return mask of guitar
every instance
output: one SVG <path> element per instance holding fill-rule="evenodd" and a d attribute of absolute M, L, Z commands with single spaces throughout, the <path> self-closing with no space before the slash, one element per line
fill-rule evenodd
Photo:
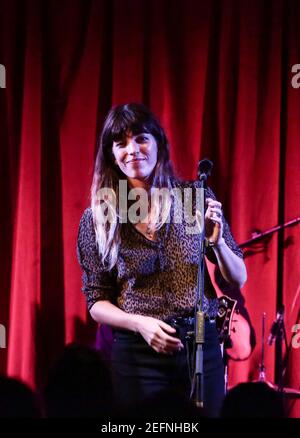
<path fill-rule="evenodd" d="M 232 322 L 234 313 L 237 303 L 237 301 L 225 295 L 218 298 L 219 303 L 218 308 L 218 312 L 216 320 L 217 329 L 219 334 L 219 341 L 224 344 L 224 348 L 228 348 L 232 347 L 232 342 L 230 336 L 232 328 Z"/>
<path fill-rule="evenodd" d="M 216 320 L 219 333 L 220 342 L 224 347 L 229 358 L 239 361 L 247 359 L 250 355 L 252 351 L 250 340 L 250 326 L 248 322 L 239 312 L 237 308 L 237 301 L 222 292 L 215 280 L 215 265 L 206 258 L 206 264 L 211 282 L 214 288 L 219 301 L 219 308 Z"/>
<path fill-rule="evenodd" d="M 237 300 L 231 298 L 225 295 L 223 295 L 218 298 L 219 302 L 218 314 L 216 319 L 217 329 L 219 333 L 219 339 L 229 357 L 234 360 L 245 360 L 251 355 L 250 332 L 250 328 L 249 324 L 236 308 Z"/>

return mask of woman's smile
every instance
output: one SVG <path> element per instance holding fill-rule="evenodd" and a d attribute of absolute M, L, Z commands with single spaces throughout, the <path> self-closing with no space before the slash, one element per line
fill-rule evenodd
<path fill-rule="evenodd" d="M 129 160 L 125 163 L 128 164 L 136 164 L 146 160 L 146 158 L 133 158 Z"/>

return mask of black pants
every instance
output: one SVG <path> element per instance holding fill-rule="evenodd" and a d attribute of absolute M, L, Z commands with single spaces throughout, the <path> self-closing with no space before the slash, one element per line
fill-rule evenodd
<path fill-rule="evenodd" d="M 191 330 L 191 326 L 184 326 L 177 329 L 177 334 L 183 342 L 184 349 L 171 355 L 159 354 L 148 345 L 141 335 L 130 332 L 116 330 L 114 334 L 114 340 L 112 348 L 112 373 L 115 396 L 118 403 L 124 406 L 134 405 L 147 399 L 162 391 L 173 389 L 183 392 L 187 398 L 191 390 L 188 362 L 188 356 L 192 359 L 187 350 L 192 350 L 192 341 L 186 341 L 186 333 Z M 206 414 L 211 417 L 218 417 L 224 396 L 224 369 L 215 322 L 205 321 L 204 367 L 204 404 Z"/>

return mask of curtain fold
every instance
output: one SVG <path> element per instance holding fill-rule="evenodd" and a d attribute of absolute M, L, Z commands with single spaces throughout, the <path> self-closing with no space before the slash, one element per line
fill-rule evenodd
<path fill-rule="evenodd" d="M 0 323 L 7 327 L 8 349 L 0 351 L 0 371 L 21 378 L 34 387 L 42 384 L 51 364 L 66 343 L 71 341 L 94 342 L 97 328 L 87 313 L 81 287 L 81 274 L 76 258 L 75 246 L 80 216 L 89 204 L 89 196 L 98 132 L 111 105 L 141 100 L 157 114 L 166 130 L 171 144 L 171 156 L 178 174 L 187 179 L 196 178 L 198 159 L 208 157 L 215 163 L 209 183 L 222 204 L 238 244 L 248 240 L 255 231 L 262 231 L 300 216 L 300 150 L 298 140 L 300 133 L 300 89 L 292 88 L 292 65 L 300 63 L 300 4 L 295 0 L 186 1 L 168 0 L 64 0 L 59 2 L 31 0 L 0 0 L 0 63 L 6 66 L 6 89 L 0 89 L 0 160 L 2 208 L 1 212 Z M 300 223 L 245 250 L 248 280 L 242 292 L 256 335 L 256 347 L 247 361 L 229 363 L 230 384 L 257 379 L 261 352 L 261 315 L 266 312 L 268 332 L 280 304 L 284 304 L 287 337 L 290 344 L 300 308 Z M 284 386 L 300 389 L 299 349 L 291 347 Z M 275 381 L 275 347 L 265 346 L 265 361 L 268 380 Z M 290 416 L 300 416 L 299 401 L 290 402 Z"/>

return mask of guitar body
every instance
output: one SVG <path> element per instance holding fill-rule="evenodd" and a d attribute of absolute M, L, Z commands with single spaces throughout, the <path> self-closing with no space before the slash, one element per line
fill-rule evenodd
<path fill-rule="evenodd" d="M 219 333 L 220 342 L 226 350 L 226 354 L 230 359 L 238 361 L 246 360 L 250 356 L 252 351 L 250 338 L 251 330 L 248 321 L 241 315 L 237 309 L 237 300 L 234 299 L 225 294 L 220 288 L 216 280 L 215 271 L 216 267 L 206 256 L 206 264 L 211 282 L 214 288 L 219 301 L 219 307 L 217 319 L 217 326 Z"/>

